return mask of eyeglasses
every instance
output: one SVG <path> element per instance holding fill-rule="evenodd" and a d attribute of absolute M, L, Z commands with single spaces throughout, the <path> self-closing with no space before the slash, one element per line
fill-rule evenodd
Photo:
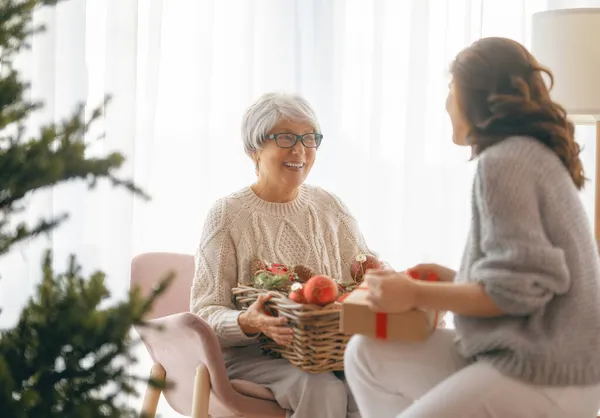
<path fill-rule="evenodd" d="M 291 148 L 295 146 L 298 140 L 302 143 L 304 147 L 309 148 L 318 148 L 320 145 L 324 134 L 316 133 L 307 133 L 302 135 L 298 135 L 291 133 L 277 133 L 273 134 L 267 135 L 267 138 L 274 140 L 277 146 L 281 148 Z"/>

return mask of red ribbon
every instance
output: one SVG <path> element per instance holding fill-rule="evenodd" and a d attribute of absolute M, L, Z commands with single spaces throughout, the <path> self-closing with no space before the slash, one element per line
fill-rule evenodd
<path fill-rule="evenodd" d="M 387 339 L 388 319 L 388 314 L 386 313 L 377 312 L 375 322 L 375 337 L 378 339 Z M 368 290 L 368 287 L 366 285 L 362 285 L 354 290 Z"/>
<path fill-rule="evenodd" d="M 378 313 L 380 312 L 376 313 L 376 325 L 375 334 L 376 338 L 381 339 L 387 339 L 387 325 L 388 327 L 387 321 L 388 315 L 385 313 Z"/>

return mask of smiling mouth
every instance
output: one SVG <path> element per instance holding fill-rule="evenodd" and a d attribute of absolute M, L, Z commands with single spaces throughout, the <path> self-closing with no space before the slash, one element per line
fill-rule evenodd
<path fill-rule="evenodd" d="M 299 169 L 304 167 L 306 163 L 302 162 L 286 162 L 283 164 L 287 167 Z"/>

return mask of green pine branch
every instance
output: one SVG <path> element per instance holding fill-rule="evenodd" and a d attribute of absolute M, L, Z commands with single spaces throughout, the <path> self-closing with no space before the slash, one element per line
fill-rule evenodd
<path fill-rule="evenodd" d="M 58 124 L 50 124 L 41 128 L 39 137 L 23 140 L 23 129 L 17 129 L 15 134 L 4 137 L 4 146 L 0 148 L 0 173 L 4 173 L 0 179 L 0 212 L 5 222 L 0 222 L 0 255 L 8 251 L 13 244 L 51 230 L 67 219 L 67 214 L 61 214 L 51 219 L 43 219 L 32 227 L 20 222 L 14 231 L 8 229 L 9 219 L 21 210 L 15 205 L 29 193 L 70 180 L 79 179 L 87 180 L 89 187 L 94 187 L 99 179 L 105 178 L 115 186 L 120 186 L 145 199 L 150 198 L 131 181 L 118 178 L 114 173 L 123 166 L 124 158 L 120 153 L 114 153 L 102 158 L 91 158 L 86 156 L 89 146 L 85 138 L 90 126 L 102 116 L 102 107 L 97 107 L 88 121 L 84 121 L 84 109 L 81 105 L 70 118 Z M 7 119 L 0 99 L 0 122 Z M 5 82 L 0 79 L 0 86 Z M 34 109 L 33 104 L 27 108 Z"/>
<path fill-rule="evenodd" d="M 143 319 L 170 281 L 169 277 L 147 298 L 134 291 L 122 302 L 108 302 L 109 292 L 104 282 L 105 275 L 100 271 L 84 277 L 74 255 L 65 272 L 57 273 L 52 269 L 52 256 L 48 251 L 42 266 L 43 278 L 35 293 L 23 310 L 15 327 L 0 331 L 0 415 L 14 418 L 37 417 L 83 418 L 122 417 L 134 416 L 132 409 L 119 400 L 119 396 L 135 394 L 134 383 L 140 379 L 128 373 L 128 369 L 136 360 L 131 352 L 137 341 L 131 340 L 130 331 L 133 325 L 146 326 Z M 16 223 L 15 217 L 26 210 L 26 198 L 37 191 L 73 180 L 86 181 L 91 189 L 102 179 L 145 199 L 149 197 L 130 180 L 119 178 L 117 174 L 124 161 L 122 154 L 114 153 L 98 158 L 88 157 L 90 140 L 87 136 L 91 125 L 103 116 L 104 104 L 93 111 L 89 120 L 85 121 L 83 105 L 61 123 L 44 125 L 36 136 L 28 136 L 25 128 L 32 113 L 42 107 L 42 103 L 27 101 L 24 94 L 29 86 L 12 66 L 14 56 L 27 47 L 29 38 L 45 28 L 32 26 L 32 14 L 39 6 L 56 4 L 59 0 L 0 0 L 0 257 L 8 252 L 14 244 L 53 230 L 68 218 L 68 212 L 31 223 Z M 164 386 L 165 382 L 149 381 L 156 386 Z M 8 280 L 23 280 L 18 277 L 2 277 Z"/>
<path fill-rule="evenodd" d="M 0 26 L 2 29 L 0 32 L 0 50 L 2 50 L 2 64 L 7 59 L 11 58 L 23 49 L 29 47 L 27 39 L 36 33 L 42 32 L 45 28 L 44 25 L 32 26 L 32 15 L 33 11 L 41 6 L 54 6 L 62 0 L 0 0 Z"/>
<path fill-rule="evenodd" d="M 116 402 L 116 396 L 136 394 L 133 384 L 137 379 L 129 374 L 127 368 L 136 361 L 130 352 L 135 343 L 130 337 L 131 326 L 145 326 L 144 317 L 150 310 L 155 299 L 163 293 L 173 277 L 166 277 L 148 299 L 144 298 L 136 291 L 131 292 L 130 299 L 105 307 L 101 306 L 110 295 L 104 283 L 105 274 L 97 271 L 86 278 L 73 256 L 65 273 L 56 274 L 53 270 L 51 253 L 47 252 L 43 264 L 43 279 L 34 297 L 27 303 L 16 326 L 0 333 L 0 411 L 6 416 L 17 418 L 58 416 L 67 417 L 117 417 L 134 416 L 134 410 Z M 164 382 L 153 382 L 157 385 L 164 386 Z"/>

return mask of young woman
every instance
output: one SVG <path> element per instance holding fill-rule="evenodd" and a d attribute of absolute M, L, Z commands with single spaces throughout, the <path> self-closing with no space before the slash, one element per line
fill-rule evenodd
<path fill-rule="evenodd" d="M 372 309 L 385 312 L 401 312 L 413 309 L 446 310 L 454 313 L 456 330 L 438 330 L 423 344 L 384 342 L 358 336 L 350 341 L 346 356 L 346 375 L 363 418 L 496 417 L 595 417 L 600 403 L 600 267 L 597 250 L 578 192 L 584 185 L 584 175 L 572 123 L 567 120 L 565 109 L 552 101 L 542 75 L 552 76 L 521 44 L 504 38 L 485 38 L 459 53 L 451 68 L 452 78 L 447 103 L 455 144 L 470 146 L 477 166 L 472 193 L 472 223 L 461 266 L 458 272 L 436 265 L 420 265 L 412 268 L 421 274 L 433 271 L 443 280 L 436 283 L 415 280 L 394 271 L 369 272 L 366 276 Z"/>

